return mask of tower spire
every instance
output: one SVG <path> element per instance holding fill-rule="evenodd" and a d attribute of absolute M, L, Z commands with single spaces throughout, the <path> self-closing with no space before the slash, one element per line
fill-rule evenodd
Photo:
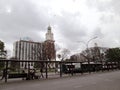
<path fill-rule="evenodd" d="M 48 29 L 49 30 L 51 30 L 51 26 L 49 24 Z"/>
<path fill-rule="evenodd" d="M 49 40 L 54 41 L 53 34 L 51 30 L 52 30 L 51 26 L 49 25 L 47 29 L 48 29 L 46 35 L 46 40 Z"/>

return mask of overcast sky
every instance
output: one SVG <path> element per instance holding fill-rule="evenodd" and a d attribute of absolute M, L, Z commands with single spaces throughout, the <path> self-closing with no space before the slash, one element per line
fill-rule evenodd
<path fill-rule="evenodd" d="M 0 0 L 0 38 L 5 44 L 7 50 L 12 53 L 13 47 L 13 43 L 21 38 L 25 38 L 28 37 L 34 41 L 40 41 L 40 42 L 45 40 L 45 34 L 47 30 L 48 25 L 51 25 L 52 29 L 52 31 L 54 34 L 55 43 L 61 48 L 67 48 L 71 50 L 73 52 L 77 52 L 78 50 L 82 50 L 86 48 L 84 44 L 77 41 L 84 41 L 85 43 L 92 38 L 97 36 L 99 38 L 97 38 L 93 40 L 89 43 L 89 47 L 94 46 L 94 42 L 98 44 L 98 46 L 109 47 L 119 47 L 120 45 L 120 0 Z"/>

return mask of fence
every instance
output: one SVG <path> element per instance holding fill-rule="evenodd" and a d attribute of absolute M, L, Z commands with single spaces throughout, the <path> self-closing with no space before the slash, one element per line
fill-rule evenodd
<path fill-rule="evenodd" d="M 7 82 L 9 78 L 21 78 L 25 79 L 23 78 L 29 79 L 27 80 L 33 79 L 33 75 L 31 74 L 31 70 L 35 70 L 40 71 L 41 75 L 44 71 L 44 75 L 46 79 L 50 77 L 50 74 L 52 77 L 52 74 L 49 73 L 57 73 L 58 76 L 61 77 L 68 74 L 73 76 L 74 74 L 78 73 L 82 74 L 84 73 L 88 73 L 102 71 L 108 70 L 106 71 L 120 69 L 120 62 L 105 62 L 89 63 L 89 64 L 86 62 L 77 62 L 61 61 L 42 61 L 44 60 L 39 61 L 31 60 L 32 61 L 25 60 L 19 61 L 21 60 L 0 60 L 0 64 L 1 63 L 5 64 L 0 66 L 4 66 L 1 70 L 0 68 L 0 73 L 3 69 L 5 70 L 4 73 L 5 82 Z M 20 65 L 22 65 L 25 64 L 24 68 Z M 34 67 L 31 67 L 31 63 L 32 65 Z M 25 72 L 22 71 L 24 70 Z M 38 78 L 37 76 L 36 78 Z"/>

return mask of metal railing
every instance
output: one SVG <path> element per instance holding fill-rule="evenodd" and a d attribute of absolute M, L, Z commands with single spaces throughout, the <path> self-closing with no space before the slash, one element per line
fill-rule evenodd
<path fill-rule="evenodd" d="M 68 74 L 73 76 L 74 74 L 78 73 L 82 74 L 85 73 L 94 72 L 103 71 L 108 70 L 106 71 L 120 69 L 120 62 L 104 62 L 90 63 L 88 64 L 87 62 L 83 62 L 69 61 L 49 61 L 39 60 L 41 61 L 29 60 L 31 61 L 25 60 L 0 60 L 0 63 L 3 62 L 4 66 L 1 70 L 0 68 L 0 73 L 4 68 L 5 70 L 4 74 L 5 82 L 7 82 L 9 78 L 10 77 L 8 77 L 10 73 L 15 73 L 21 74 L 22 72 L 20 71 L 25 70 L 27 74 L 27 77 L 30 81 L 31 77 L 30 79 L 31 70 L 32 69 L 39 71 L 40 71 L 40 73 L 44 73 L 44 75 L 46 79 L 50 77 L 51 76 L 53 75 L 50 73 L 58 73 L 56 74 L 60 77 L 63 77 L 63 75 L 67 75 Z M 27 66 L 23 68 L 21 65 L 24 64 Z M 31 68 L 30 65 L 32 62 L 33 67 Z M 43 69 L 43 72 L 41 72 L 40 68 L 41 69 Z M 34 65 L 38 64 L 37 65 L 37 66 Z M 20 76 L 19 74 L 18 78 Z M 13 74 L 15 75 L 17 74 Z M 54 74 L 53 76 L 55 76 Z M 44 66 L 41 66 L 42 65 Z M 15 70 L 12 70 L 13 69 Z"/>

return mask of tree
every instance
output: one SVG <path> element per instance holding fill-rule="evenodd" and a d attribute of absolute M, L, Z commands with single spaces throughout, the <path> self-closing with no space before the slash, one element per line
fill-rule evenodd
<path fill-rule="evenodd" d="M 58 54 L 58 58 L 62 59 L 60 60 L 63 61 L 68 58 L 69 54 L 70 54 L 70 50 L 69 50 L 65 48 L 66 49 L 62 49 L 61 51 L 61 54 Z"/>
<path fill-rule="evenodd" d="M 7 53 L 6 49 L 5 51 L 4 49 L 5 45 L 4 47 L 4 42 L 0 41 L 0 59 L 6 59 Z"/>
<path fill-rule="evenodd" d="M 77 61 L 78 60 L 78 56 L 77 55 L 74 55 L 70 56 L 69 62 L 70 61 Z"/>
<path fill-rule="evenodd" d="M 18 60 L 14 57 L 11 57 L 10 60 L 11 60 L 10 65 L 10 69 L 14 71 L 18 69 L 19 69 L 20 65 L 18 64 L 20 63 L 13 60 Z"/>
<path fill-rule="evenodd" d="M 107 59 L 107 61 L 120 61 L 120 48 L 111 48 L 106 51 L 106 55 L 105 55 Z"/>
<path fill-rule="evenodd" d="M 1 62 L 0 60 L 0 70 L 4 68 L 5 64 L 5 62 Z"/>
<path fill-rule="evenodd" d="M 40 61 L 40 60 L 45 60 L 45 58 L 44 58 L 44 52 L 43 52 L 44 47 L 43 46 L 44 44 L 41 43 L 37 43 L 36 45 L 32 46 L 31 51 L 32 53 L 31 53 L 33 57 L 30 57 L 32 59 L 34 60 L 34 59 Z M 30 63 L 33 64 L 34 68 L 41 68 L 41 63 L 39 62 Z M 31 55 L 30 55 L 31 56 Z M 29 56 L 28 57 L 29 57 Z"/>
<path fill-rule="evenodd" d="M 105 60 L 105 53 L 108 48 L 102 47 L 98 47 L 96 43 L 95 42 L 95 46 L 90 48 L 88 48 L 85 50 L 84 50 L 80 53 L 79 53 L 72 55 L 70 59 L 76 61 L 84 61 L 82 62 L 87 61 L 89 60 L 91 62 L 101 62 Z"/>
<path fill-rule="evenodd" d="M 45 41 L 44 44 L 43 48 L 44 47 L 43 49 L 44 57 L 45 60 L 51 61 L 56 59 L 56 52 L 55 48 L 54 41 Z"/>
<path fill-rule="evenodd" d="M 4 41 L 3 43 L 0 39 L 0 59 L 6 59 L 7 53 L 6 49 L 5 51 L 4 49 L 5 45 L 4 47 Z M 0 69 L 4 68 L 5 62 L 0 62 Z"/>
<path fill-rule="evenodd" d="M 0 41 L 0 51 L 4 51 L 4 42 Z"/>
<path fill-rule="evenodd" d="M 51 61 L 55 61 L 56 59 L 56 53 L 54 41 L 48 40 L 44 42 L 43 49 L 43 56 L 44 60 Z M 53 63 L 48 63 L 49 70 L 50 68 L 54 68 L 55 64 Z"/>

